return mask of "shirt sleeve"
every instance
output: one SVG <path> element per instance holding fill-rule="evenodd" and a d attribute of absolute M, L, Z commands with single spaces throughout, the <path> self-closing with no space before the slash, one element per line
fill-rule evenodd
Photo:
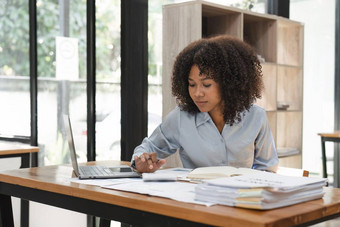
<path fill-rule="evenodd" d="M 279 161 L 278 158 L 275 146 L 275 144 L 271 131 L 267 117 L 265 113 L 266 112 L 263 112 L 262 117 L 262 124 L 258 135 L 255 141 L 255 154 L 253 166 L 254 169 L 265 170 L 273 172 L 277 171 Z"/>
<path fill-rule="evenodd" d="M 176 152 L 179 147 L 180 147 L 179 143 L 180 133 L 179 126 L 180 128 L 180 110 L 177 106 L 173 111 L 170 112 L 162 123 L 157 127 L 149 138 L 148 137 L 144 138 L 141 144 L 135 148 L 132 158 L 133 161 L 134 156 L 139 156 L 144 153 L 156 152 L 158 158 L 165 158 L 170 155 Z"/>

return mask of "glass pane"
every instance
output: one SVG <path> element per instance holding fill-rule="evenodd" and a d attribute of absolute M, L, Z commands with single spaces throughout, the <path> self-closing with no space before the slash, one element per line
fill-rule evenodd
<path fill-rule="evenodd" d="M 121 127 L 120 121 L 121 111 L 120 99 L 121 100 L 120 86 L 121 70 L 120 66 L 121 62 L 120 53 L 121 48 L 120 43 L 120 32 L 121 18 L 120 1 L 112 0 L 96 1 L 96 86 L 96 160 L 120 160 L 120 149 Z"/>
<path fill-rule="evenodd" d="M 39 164 L 43 165 L 70 163 L 67 141 L 63 138 L 62 132 L 63 130 L 62 113 L 70 115 L 76 148 L 79 161 L 86 161 L 86 107 L 86 28 L 86 1 L 59 1 L 47 0 L 45 1 L 37 1 L 38 69 L 38 141 L 41 148 Z"/>
<path fill-rule="evenodd" d="M 148 135 L 149 137 L 152 133 L 161 122 L 162 120 L 162 88 L 161 84 L 150 84 L 149 82 L 148 91 Z"/>
<path fill-rule="evenodd" d="M 175 3 L 175 0 L 150 0 L 148 3 L 148 30 L 149 28 L 148 35 L 148 88 L 148 136 L 150 136 L 156 127 L 161 123 L 162 119 L 162 39 L 159 37 L 162 37 L 162 6 L 166 4 Z"/>
<path fill-rule="evenodd" d="M 0 117 L 0 136 L 11 136 L 15 135 L 26 136 L 30 136 L 30 96 L 29 73 L 29 24 L 28 3 L 25 1 L 19 1 L 0 1 L 0 104 L 1 108 Z"/>

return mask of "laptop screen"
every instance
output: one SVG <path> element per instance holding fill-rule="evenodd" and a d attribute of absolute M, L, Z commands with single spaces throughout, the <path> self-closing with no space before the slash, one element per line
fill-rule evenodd
<path fill-rule="evenodd" d="M 72 131 L 70 119 L 68 115 L 63 115 L 64 125 L 67 138 L 69 145 L 71 159 L 73 168 L 77 176 L 79 176 L 79 173 L 77 160 L 75 148 Z"/>

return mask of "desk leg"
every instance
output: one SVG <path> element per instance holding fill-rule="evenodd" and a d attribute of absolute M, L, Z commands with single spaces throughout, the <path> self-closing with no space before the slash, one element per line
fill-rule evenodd
<path fill-rule="evenodd" d="M 29 225 L 29 201 L 27 200 L 21 199 L 21 215 L 20 219 L 21 227 L 28 227 Z"/>
<path fill-rule="evenodd" d="M 29 201 L 21 199 L 21 215 L 20 219 L 21 227 L 28 227 L 29 225 Z M 21 158 L 21 167 L 19 168 L 29 168 L 30 166 L 30 153 L 26 153 L 28 154 L 23 154 Z"/>
<path fill-rule="evenodd" d="M 96 217 L 92 215 L 87 215 L 87 227 L 96 227 Z"/>
<path fill-rule="evenodd" d="M 333 141 L 338 143 L 334 143 L 334 179 L 333 187 L 338 188 L 340 188 L 340 179 L 339 170 L 340 172 L 339 160 L 340 156 L 339 151 L 339 143 L 340 141 Z"/>
<path fill-rule="evenodd" d="M 322 153 L 322 161 L 323 173 L 323 177 L 326 178 L 328 177 L 327 171 L 326 160 L 325 143 L 325 142 L 323 138 L 321 137 Z"/>
<path fill-rule="evenodd" d="M 14 227 L 13 215 L 11 198 L 12 197 L 8 196 L 0 194 L 0 227 Z"/>
<path fill-rule="evenodd" d="M 112 221 L 107 219 L 101 218 L 100 218 L 100 223 L 99 227 L 110 227 L 111 222 Z"/>
<path fill-rule="evenodd" d="M 29 168 L 30 166 L 30 153 L 25 153 L 27 154 L 22 154 L 21 157 L 21 164 L 20 168 Z"/>

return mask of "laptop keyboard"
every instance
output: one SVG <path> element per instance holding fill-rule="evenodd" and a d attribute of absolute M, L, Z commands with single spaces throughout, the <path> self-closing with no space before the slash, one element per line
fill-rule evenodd
<path fill-rule="evenodd" d="M 79 170 L 81 175 L 88 176 L 106 176 L 110 175 L 110 173 L 105 171 L 106 170 L 101 167 L 97 166 L 79 166 Z"/>

